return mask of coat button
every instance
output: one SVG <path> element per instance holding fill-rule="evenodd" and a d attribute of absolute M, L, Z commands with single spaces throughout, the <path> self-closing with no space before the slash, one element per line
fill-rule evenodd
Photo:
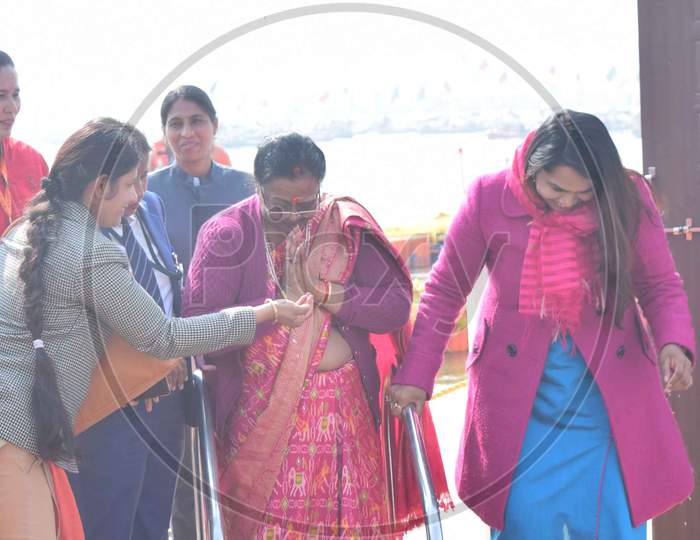
<path fill-rule="evenodd" d="M 479 345 L 477 344 L 476 343 L 473 347 L 472 351 L 475 355 L 476 354 L 479 352 Z"/>
<path fill-rule="evenodd" d="M 511 357 L 515 357 L 517 354 L 517 347 L 513 344 L 508 344 L 506 348 L 506 350 L 507 354 Z"/>
<path fill-rule="evenodd" d="M 595 311 L 596 315 L 601 316 L 602 316 L 603 312 L 602 308 L 596 308 Z"/>
<path fill-rule="evenodd" d="M 625 349 L 624 344 L 617 349 L 616 354 L 618 358 L 622 358 L 623 357 L 625 353 Z"/>

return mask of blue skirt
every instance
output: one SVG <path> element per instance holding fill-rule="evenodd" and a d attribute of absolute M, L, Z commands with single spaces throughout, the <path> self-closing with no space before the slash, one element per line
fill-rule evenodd
<path fill-rule="evenodd" d="M 610 429 L 608 415 L 599 390 L 578 350 L 572 353 L 573 341 L 568 337 L 565 346 L 558 340 L 551 345 L 526 432 L 520 457 L 513 479 L 505 512 L 504 530 L 491 529 L 491 540 L 646 540 L 646 523 L 634 528 L 632 524 L 617 453 Z"/>

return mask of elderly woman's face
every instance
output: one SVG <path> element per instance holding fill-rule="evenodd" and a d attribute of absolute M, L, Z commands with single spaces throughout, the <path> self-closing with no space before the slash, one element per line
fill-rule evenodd
<path fill-rule="evenodd" d="M 15 119 L 19 112 L 21 103 L 20 100 L 17 74 L 14 68 L 10 66 L 3 66 L 0 70 L 0 141 L 10 136 Z"/>
<path fill-rule="evenodd" d="M 319 204 L 319 181 L 309 174 L 303 174 L 293 178 L 289 177 L 276 177 L 262 186 L 261 191 L 264 207 L 265 215 L 268 220 L 275 223 L 278 228 L 290 231 L 297 225 L 302 226 L 315 214 Z"/>

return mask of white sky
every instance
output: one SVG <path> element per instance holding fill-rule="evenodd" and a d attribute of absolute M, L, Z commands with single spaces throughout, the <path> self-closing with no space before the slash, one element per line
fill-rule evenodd
<path fill-rule="evenodd" d="M 187 56 L 216 37 L 254 19 L 307 4 L 296 1 L 271 0 L 223 2 L 142 1 L 98 2 L 94 0 L 32 1 L 9 0 L 4 10 L 0 47 L 14 58 L 19 74 L 24 105 L 12 134 L 40 148 L 42 143 L 57 143 L 91 117 L 106 115 L 129 119 L 155 85 Z M 293 106 L 312 116 L 326 114 L 319 98 L 349 90 L 363 105 L 400 87 L 415 93 L 421 86 L 441 85 L 447 80 L 455 93 L 504 102 L 533 93 L 511 73 L 506 73 L 506 83 L 500 81 L 507 69 L 496 59 L 463 40 L 423 24 L 377 14 L 327 14 L 281 22 L 224 45 L 175 82 L 196 84 L 208 91 L 217 84 L 213 97 L 222 123 L 274 125 Z M 469 29 L 510 53 L 568 106 L 593 110 L 608 101 L 628 110 L 638 108 L 638 69 L 636 0 L 538 0 L 534 3 L 521 0 L 396 0 L 393 5 L 424 11 Z M 151 137 L 159 135 L 159 97 L 138 125 Z M 613 66 L 617 73 L 612 83 L 606 79 Z"/>

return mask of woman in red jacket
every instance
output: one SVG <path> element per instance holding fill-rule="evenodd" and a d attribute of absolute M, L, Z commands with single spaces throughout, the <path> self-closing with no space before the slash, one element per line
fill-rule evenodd
<path fill-rule="evenodd" d="M 20 109 L 20 92 L 17 75 L 12 59 L 4 52 L 0 50 L 0 234 L 2 234 L 10 223 L 21 215 L 26 203 L 40 188 L 40 180 L 48 174 L 48 168 L 43 158 L 35 149 L 24 143 L 10 138 L 12 127 Z"/>

